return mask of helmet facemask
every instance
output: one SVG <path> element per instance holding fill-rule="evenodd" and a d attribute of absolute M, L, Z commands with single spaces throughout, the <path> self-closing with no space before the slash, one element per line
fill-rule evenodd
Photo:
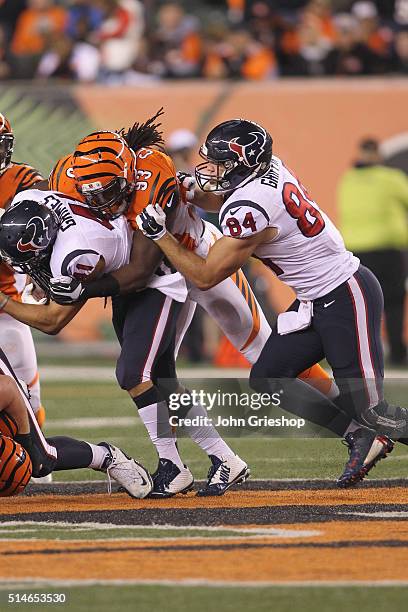
<path fill-rule="evenodd" d="M 205 161 L 205 162 L 198 164 L 195 169 L 195 175 L 197 183 L 201 190 L 205 192 L 218 193 L 223 193 L 229 190 L 230 184 L 228 180 L 228 173 L 237 165 L 231 160 L 219 161 L 211 160 L 205 153 L 205 144 L 200 149 L 199 154 Z M 210 170 L 211 166 L 216 168 L 216 172 L 211 172 Z"/>
<path fill-rule="evenodd" d="M 100 181 L 96 181 L 93 183 L 77 185 L 78 192 L 84 197 L 89 208 L 108 219 L 114 219 L 126 213 L 130 205 L 132 189 L 132 184 L 128 182 L 126 178 L 122 177 L 116 177 L 106 185 L 104 187 Z"/>
<path fill-rule="evenodd" d="M 13 152 L 14 144 L 14 135 L 11 133 L 4 133 L 0 135 L 0 172 L 6 170 L 10 164 Z"/>

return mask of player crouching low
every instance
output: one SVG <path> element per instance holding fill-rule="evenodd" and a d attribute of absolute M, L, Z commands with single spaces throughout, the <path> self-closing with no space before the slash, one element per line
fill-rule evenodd
<path fill-rule="evenodd" d="M 120 449 L 106 442 L 96 445 L 64 436 L 58 436 L 46 439 L 38 425 L 24 388 L 15 375 L 4 353 L 0 350 L 0 496 L 11 496 L 21 493 L 29 481 L 31 476 L 42 477 L 54 471 L 72 469 L 89 468 L 107 473 L 110 487 L 110 478 L 114 479 L 132 498 L 145 498 L 152 489 L 152 480 L 147 470 L 133 459 L 129 457 Z"/>

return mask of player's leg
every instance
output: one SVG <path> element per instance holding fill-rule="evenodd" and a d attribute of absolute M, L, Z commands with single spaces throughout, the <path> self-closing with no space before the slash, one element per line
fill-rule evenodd
<path fill-rule="evenodd" d="M 22 323 L 3 313 L 0 316 L 0 331 L 1 345 L 9 360 L 17 377 L 24 381 L 27 385 L 30 391 L 31 404 L 38 421 L 42 424 L 45 418 L 44 408 L 41 403 L 40 392 L 40 386 L 36 353 L 34 344 L 30 328 Z"/>
<path fill-rule="evenodd" d="M 222 495 L 232 486 L 246 480 L 249 476 L 250 472 L 247 465 L 229 446 L 222 438 L 216 428 L 212 425 L 189 425 L 183 424 L 183 429 L 189 436 L 209 457 L 211 465 L 206 486 L 199 490 L 197 494 L 203 496 Z M 186 401 L 189 391 L 180 385 L 175 374 L 168 374 L 168 365 L 172 360 L 163 356 L 158 364 L 155 373 L 164 395 L 169 398 L 171 394 L 183 394 L 183 405 L 178 408 L 177 412 L 173 411 L 171 416 L 192 422 L 196 421 L 205 423 L 208 413 L 204 406 L 190 395 L 190 403 Z M 183 306 L 176 327 L 175 356 L 177 356 L 179 348 L 190 323 L 196 307 L 196 303 L 188 300 Z"/>
<path fill-rule="evenodd" d="M 180 303 L 175 301 L 154 289 L 147 289 L 142 292 L 113 299 L 113 323 L 122 349 L 117 363 L 116 374 L 119 385 L 129 393 L 137 408 L 139 414 L 158 453 L 159 458 L 173 463 L 183 474 L 186 469 L 180 456 L 170 427 L 167 403 L 160 390 L 153 380 L 153 372 L 158 361 L 171 345 L 173 361 L 176 323 L 181 307 Z M 189 480 L 193 479 L 188 469 Z"/>
<path fill-rule="evenodd" d="M 363 425 L 378 429 L 379 425 L 373 417 L 390 408 L 383 400 L 383 355 L 381 337 L 381 321 L 383 302 L 381 289 L 376 277 L 367 269 L 361 266 L 359 271 L 348 281 L 325 297 L 314 301 L 314 325 L 322 340 L 326 356 L 333 370 L 334 376 L 340 390 L 340 396 L 336 401 L 340 407 Z M 362 426 L 354 431 L 346 433 L 345 440 L 350 449 L 350 458 L 338 482 L 339 486 L 348 486 L 362 479 L 375 464 L 392 450 L 394 444 L 387 436 L 379 435 L 374 431 Z"/>
<path fill-rule="evenodd" d="M 268 392 L 273 393 L 280 389 L 284 389 L 284 393 L 280 395 L 282 408 L 313 423 L 329 430 L 338 436 L 343 436 L 353 420 L 338 408 L 331 400 L 309 385 L 296 378 L 299 374 L 324 357 L 323 347 L 320 337 L 313 328 L 280 336 L 274 328 L 257 361 L 251 369 L 250 380 L 251 387 L 260 392 Z"/>
<path fill-rule="evenodd" d="M 189 293 L 192 299 L 196 300 L 208 314 L 217 324 L 230 341 L 246 358 L 252 365 L 257 361 L 271 333 L 271 329 L 261 308 L 243 272 L 241 270 L 214 287 L 206 291 L 201 291 L 195 287 L 191 288 Z M 338 387 L 320 365 L 315 364 L 300 373 L 298 377 L 332 399 L 338 396 Z"/>

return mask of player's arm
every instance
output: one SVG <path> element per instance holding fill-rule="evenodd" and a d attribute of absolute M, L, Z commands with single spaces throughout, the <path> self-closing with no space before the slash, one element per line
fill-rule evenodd
<path fill-rule="evenodd" d="M 31 327 L 33 327 L 49 335 L 56 335 L 71 321 L 83 306 L 84 302 L 69 306 L 61 305 L 52 302 L 43 305 L 25 304 L 9 298 L 2 309 L 2 311 L 19 321 Z M 7 296 L 0 291 L 0 303 L 7 300 Z"/>
<path fill-rule="evenodd" d="M 60 305 L 53 301 L 46 304 L 28 304 L 9 299 L 4 294 L 0 292 L 0 303 L 5 302 L 2 310 L 17 320 L 50 335 L 56 335 L 73 319 L 85 303 L 85 299 L 73 305 Z M 84 250 L 80 257 L 72 258 L 67 268 L 64 272 L 74 275 L 83 274 L 82 281 L 85 284 L 100 276 L 104 272 L 105 264 L 104 258 L 93 251 L 86 251 Z"/>
<path fill-rule="evenodd" d="M 30 427 L 27 410 L 25 406 L 24 401 L 15 381 L 11 376 L 5 375 L 0 375 L 0 412 L 4 410 L 15 422 L 19 434 L 28 434 L 30 431 Z"/>
<path fill-rule="evenodd" d="M 262 239 L 262 233 L 251 237 L 240 239 L 225 237 L 220 238 L 210 249 L 206 259 L 204 259 L 177 242 L 171 234 L 167 233 L 156 242 L 165 255 L 179 272 L 201 290 L 208 290 L 230 276 L 246 263 Z"/>
<path fill-rule="evenodd" d="M 85 295 L 88 299 L 91 297 L 105 296 L 107 287 L 111 286 L 115 294 L 122 294 L 140 290 L 145 288 L 155 270 L 160 263 L 163 257 L 163 253 L 157 245 L 138 230 L 134 232 L 131 253 L 129 263 L 101 279 L 94 282 L 88 285 L 85 290 Z M 112 281 L 109 281 L 108 276 L 112 277 Z"/>

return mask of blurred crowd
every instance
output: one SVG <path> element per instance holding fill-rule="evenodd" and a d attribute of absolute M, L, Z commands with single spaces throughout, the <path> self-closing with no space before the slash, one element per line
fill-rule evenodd
<path fill-rule="evenodd" d="M 193 0 L 181 2 L 172 0 L 0 0 L 0 79 L 47 79 L 51 77 L 87 82 L 124 82 L 129 83 L 166 78 L 189 78 L 266 80 L 280 76 L 314 76 L 400 74 L 408 74 L 408 0 Z"/>

